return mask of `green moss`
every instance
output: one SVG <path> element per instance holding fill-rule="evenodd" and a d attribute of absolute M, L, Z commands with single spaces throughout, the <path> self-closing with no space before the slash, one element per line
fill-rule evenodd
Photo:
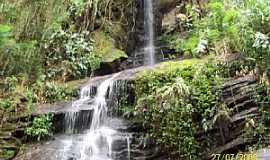
<path fill-rule="evenodd" d="M 139 73 L 138 77 L 140 78 L 141 77 L 146 76 L 150 73 L 153 72 L 162 73 L 166 73 L 175 71 L 175 70 L 187 67 L 198 65 L 202 65 L 215 58 L 211 55 L 199 59 L 199 58 L 186 59 L 181 61 L 173 61 L 161 63 L 158 65 L 153 69 L 147 69 Z"/>
<path fill-rule="evenodd" d="M 95 32 L 93 36 L 94 36 L 95 44 L 94 51 L 97 55 L 101 56 L 102 60 L 102 62 L 112 62 L 118 59 L 122 58 L 126 58 L 128 57 L 125 52 L 121 50 L 116 48 L 115 43 L 113 39 L 103 32 L 98 31 L 96 32 Z"/>

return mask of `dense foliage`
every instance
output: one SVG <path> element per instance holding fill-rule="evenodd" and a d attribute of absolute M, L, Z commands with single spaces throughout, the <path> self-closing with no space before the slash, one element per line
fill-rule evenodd
<path fill-rule="evenodd" d="M 254 58 L 258 64 L 259 64 L 266 70 L 269 66 L 269 36 L 268 38 L 269 30 L 269 9 L 270 5 L 268 1 L 264 0 L 233 1 L 225 0 L 220 1 L 218 0 L 211 0 L 208 2 L 202 2 L 204 7 L 189 4 L 182 6 L 184 5 L 179 4 L 179 15 L 185 16 L 181 20 L 180 18 L 176 27 L 180 27 L 182 31 L 181 35 L 174 32 L 162 35 L 161 40 L 169 45 L 170 47 L 178 52 L 195 56 L 199 56 L 210 53 L 214 53 L 219 55 L 235 53 L 240 53 L 247 57 Z M 201 9 L 201 13 L 197 11 Z"/>
<path fill-rule="evenodd" d="M 42 0 L 31 2 L 26 0 L 18 1 L 7 0 L 9 1 L 1 1 L 0 7 L 0 90 L 1 108 L 17 108 L 15 111 L 27 109 L 25 104 L 20 103 L 26 97 L 32 97 L 26 100 L 32 105 L 38 103 L 54 102 L 58 100 L 62 100 L 74 95 L 69 89 L 60 83 L 72 80 L 82 78 L 93 75 L 94 71 L 100 67 L 100 63 L 112 62 L 122 56 L 126 56 L 124 51 L 125 43 L 121 47 L 114 39 L 119 40 L 122 35 L 122 41 L 126 42 L 121 33 L 125 32 L 123 27 L 131 26 L 133 21 L 126 18 L 134 16 L 134 12 L 129 9 L 133 7 L 133 0 L 126 3 L 119 1 L 73 0 L 69 1 L 61 0 L 52 0 L 54 1 Z M 101 40 L 99 39 L 105 35 L 106 37 Z M 124 12 L 128 15 L 122 16 Z M 12 79 L 12 83 L 8 82 Z"/>
<path fill-rule="evenodd" d="M 224 57 L 226 62 L 226 55 L 230 55 L 235 53 L 239 53 L 243 56 L 236 61 L 227 63 L 212 62 L 199 65 L 191 65 L 179 64 L 180 68 L 169 66 L 165 67 L 156 71 L 149 71 L 141 76 L 136 82 L 137 110 L 143 112 L 144 121 L 150 126 L 150 134 L 157 139 L 159 143 L 164 145 L 170 149 L 177 151 L 183 159 L 199 159 L 200 154 L 207 150 L 209 146 L 197 141 L 196 134 L 202 130 L 206 130 L 211 129 L 212 125 L 218 116 L 217 110 L 223 110 L 221 114 L 227 113 L 226 108 L 219 100 L 219 91 L 217 87 L 222 81 L 223 77 L 231 77 L 244 75 L 254 73 L 260 76 L 266 75 L 260 79 L 269 78 L 269 36 L 269 13 L 270 2 L 263 0 L 240 1 L 216 0 L 211 0 L 208 2 L 200 2 L 204 5 L 189 4 L 185 5 L 179 4 L 178 11 L 179 15 L 179 19 L 174 31 L 163 34 L 160 38 L 161 41 L 178 53 L 195 57 L 201 57 L 207 54 L 213 54 Z M 261 137 L 267 134 L 264 129 L 268 121 L 267 119 L 258 120 L 256 130 L 246 131 L 253 136 L 257 136 Z M 268 96 L 260 96 L 258 92 L 258 99 L 264 99 L 256 101 L 261 107 L 261 113 L 266 114 L 268 113 L 267 107 L 269 102 Z M 267 93 L 265 85 L 262 89 Z M 258 144 L 264 144 L 262 139 Z"/>
<path fill-rule="evenodd" d="M 149 123 L 151 126 L 150 134 L 157 139 L 159 143 L 164 145 L 170 149 L 177 150 L 184 159 L 198 159 L 199 153 L 202 153 L 203 148 L 199 148 L 204 145 L 198 143 L 195 138 L 195 134 L 200 130 L 207 130 L 212 127 L 209 122 L 213 117 L 213 111 L 219 103 L 219 94 L 217 86 L 222 82 L 222 78 L 218 75 L 218 67 L 214 65 L 197 61 L 189 63 L 187 59 L 188 63 L 184 62 L 179 64 L 171 64 L 177 67 L 169 67 L 169 65 L 160 70 L 154 71 L 148 71 L 140 76 L 136 81 L 136 94 L 138 99 L 137 110 L 142 111 L 143 112 L 144 122 Z M 194 119 L 199 119 L 199 125 Z"/>
<path fill-rule="evenodd" d="M 35 117 L 31 126 L 31 127 L 26 128 L 26 134 L 31 137 L 34 138 L 39 141 L 53 134 L 52 133 L 51 131 L 52 129 L 52 116 L 50 115 L 42 115 L 44 116 L 36 117 Z"/>
<path fill-rule="evenodd" d="M 68 31 L 64 31 L 61 29 L 55 32 L 51 36 L 44 44 L 45 55 L 46 61 L 46 73 L 48 78 L 59 77 L 59 78 L 64 77 L 71 77 L 76 78 L 89 75 L 97 69 L 99 68 L 100 61 L 99 56 L 93 53 L 93 40 L 89 39 L 89 32 L 75 33 L 71 33 Z"/>

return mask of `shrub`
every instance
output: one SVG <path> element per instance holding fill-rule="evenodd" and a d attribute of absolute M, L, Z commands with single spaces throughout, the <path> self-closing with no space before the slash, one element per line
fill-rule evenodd
<path fill-rule="evenodd" d="M 51 35 L 49 39 L 45 41 L 44 47 L 46 58 L 47 73 L 49 78 L 53 78 L 58 76 L 63 77 L 75 77 L 79 76 L 79 77 L 83 76 L 88 75 L 99 67 L 100 59 L 97 55 L 93 53 L 93 41 L 90 37 L 89 32 L 75 33 L 69 31 L 65 31 L 61 29 Z"/>
<path fill-rule="evenodd" d="M 16 88 L 16 86 L 18 82 L 18 78 L 14 76 L 10 76 L 12 77 L 6 77 L 5 80 L 5 85 L 7 86 L 6 91 L 11 92 L 15 90 Z"/>
<path fill-rule="evenodd" d="M 56 102 L 62 100 L 64 100 L 72 96 L 73 94 L 74 93 L 63 86 L 57 85 L 56 83 L 50 82 L 51 83 L 46 83 L 44 88 L 43 89 L 43 95 L 42 95 L 45 99 L 45 103 L 51 103 Z"/>
<path fill-rule="evenodd" d="M 51 131 L 52 129 L 52 116 L 50 115 L 42 115 L 44 116 L 35 117 L 32 123 L 31 127 L 26 128 L 26 134 L 32 138 L 37 139 L 39 141 L 47 137 L 52 135 Z"/>

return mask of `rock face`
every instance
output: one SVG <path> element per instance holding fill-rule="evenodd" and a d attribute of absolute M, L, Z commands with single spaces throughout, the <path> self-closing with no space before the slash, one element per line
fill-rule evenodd
<path fill-rule="evenodd" d="M 159 1 L 161 11 L 164 13 L 165 13 L 172 9 L 172 8 L 176 8 L 174 7 L 178 4 L 177 3 L 181 2 L 178 0 L 159 0 L 160 2 Z"/>
<path fill-rule="evenodd" d="M 254 128 L 257 124 L 254 122 L 260 117 L 259 106 L 256 101 L 255 96 L 264 94 L 257 90 L 258 86 L 257 82 L 254 76 L 246 76 L 235 79 L 233 79 L 225 83 L 222 87 L 222 94 L 221 100 L 226 106 L 226 114 L 224 109 L 218 109 L 216 115 L 222 112 L 225 114 L 218 116 L 215 124 L 215 128 L 207 133 L 211 135 L 212 138 L 210 143 L 213 149 L 207 157 L 210 158 L 212 154 L 231 152 L 237 151 L 239 147 L 240 148 L 257 140 L 253 136 L 247 137 L 245 133 L 246 130 Z"/>
<path fill-rule="evenodd" d="M 177 9 L 175 8 L 173 9 L 169 12 L 163 16 L 162 23 L 162 30 L 165 32 L 169 32 L 173 31 L 176 25 L 176 19 Z"/>
<path fill-rule="evenodd" d="M 164 32 L 167 33 L 173 31 L 174 31 L 175 27 L 176 27 L 177 21 L 178 20 L 184 16 L 186 15 L 182 15 L 182 17 L 179 17 L 179 8 L 177 8 L 177 4 L 180 4 L 179 1 L 169 0 L 160 0 L 160 7 L 161 13 L 162 13 L 160 19 L 161 17 L 162 30 L 163 34 Z"/>

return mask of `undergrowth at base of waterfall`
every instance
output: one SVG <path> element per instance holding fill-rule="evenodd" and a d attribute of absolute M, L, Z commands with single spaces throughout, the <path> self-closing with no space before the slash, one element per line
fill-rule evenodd
<path fill-rule="evenodd" d="M 40 141 L 41 140 L 47 138 L 52 135 L 52 120 L 53 116 L 51 115 L 41 115 L 43 116 L 35 117 L 30 127 L 26 128 L 25 130 L 27 137 L 28 135 L 31 139 Z"/>
<path fill-rule="evenodd" d="M 196 133 L 201 130 L 208 130 L 212 126 L 207 122 L 215 115 L 212 115 L 214 109 L 219 103 L 218 99 L 219 95 L 218 87 L 224 79 L 218 74 L 218 66 L 198 60 L 195 63 L 191 61 L 186 61 L 188 64 L 174 64 L 178 66 L 168 67 L 155 71 L 148 71 L 140 76 L 136 81 L 135 87 L 137 99 L 137 105 L 136 110 L 143 112 L 144 121 L 150 125 L 150 135 L 156 139 L 158 143 L 162 144 L 169 149 L 177 150 L 183 157 L 191 159 L 198 159 L 200 147 L 203 144 L 198 144 L 195 138 Z M 194 119 L 200 119 L 196 122 L 201 122 L 198 124 L 194 123 Z"/>
<path fill-rule="evenodd" d="M 143 123 L 150 128 L 147 132 L 156 140 L 158 144 L 163 145 L 171 153 L 175 153 L 175 156 L 191 160 L 198 159 L 203 159 L 202 156 L 210 152 L 213 147 L 209 141 L 213 137 L 204 136 L 203 140 L 198 140 L 197 138 L 199 133 L 205 133 L 214 128 L 215 121 L 224 111 L 225 105 L 221 102 L 220 97 L 221 91 L 220 87 L 226 78 L 224 78 L 224 71 L 229 69 L 230 66 L 226 66 L 215 63 L 213 60 L 194 60 L 186 60 L 182 62 L 171 62 L 166 64 L 155 70 L 148 70 L 141 74 L 135 81 L 136 100 L 137 102 L 135 111 L 142 114 L 138 115 L 143 119 Z M 251 130 L 247 134 L 259 136 L 268 134 L 262 130 L 268 120 L 263 120 L 263 122 L 258 122 L 259 124 L 255 131 Z"/>

